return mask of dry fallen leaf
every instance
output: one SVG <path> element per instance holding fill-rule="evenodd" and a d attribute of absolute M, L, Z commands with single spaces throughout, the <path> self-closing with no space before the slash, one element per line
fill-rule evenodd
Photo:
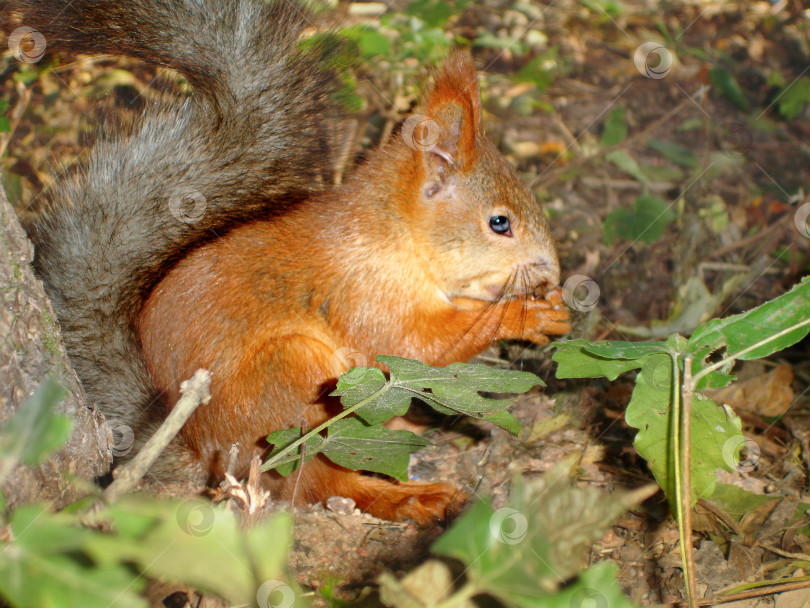
<path fill-rule="evenodd" d="M 714 401 L 727 404 L 736 409 L 740 409 L 771 417 L 778 416 L 786 412 L 794 400 L 794 393 L 791 386 L 794 377 L 789 365 L 780 365 L 767 373 L 734 383 L 727 387 L 707 392 Z"/>

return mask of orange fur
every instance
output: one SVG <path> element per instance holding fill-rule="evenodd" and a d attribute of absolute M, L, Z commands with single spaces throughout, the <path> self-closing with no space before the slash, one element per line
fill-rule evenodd
<path fill-rule="evenodd" d="M 186 255 L 155 288 L 140 315 L 139 330 L 150 373 L 171 404 L 177 400 L 179 383 L 201 366 L 213 372 L 211 403 L 198 409 L 181 432 L 182 439 L 215 476 L 223 474 L 223 456 L 234 442 L 240 444 L 241 465 L 246 468 L 253 451 L 268 448 L 264 438 L 271 431 L 304 425 L 311 428 L 342 410 L 338 401 L 327 396 L 345 365 L 336 353 L 345 347 L 361 354 L 370 365 L 378 354 L 391 354 L 439 365 L 470 359 L 498 339 L 526 339 L 545 344 L 547 335 L 567 332 L 567 316 L 554 289 L 560 274 L 556 254 L 539 208 L 511 168 L 482 136 L 476 72 L 468 53 L 458 53 L 445 62 L 425 103 L 425 114 L 439 126 L 438 149 L 414 149 L 400 138 L 376 151 L 344 186 L 298 205 L 283 216 L 244 225 Z M 318 457 L 305 465 L 299 496 L 308 501 L 321 501 L 333 495 L 351 496 L 363 510 L 387 519 L 411 519 L 424 524 L 443 518 L 458 492 L 445 484 L 397 483 L 349 471 Z M 494 234 L 487 224 L 490 215 L 508 213 L 515 229 L 512 238 Z M 290 497 L 293 482 L 271 474 L 267 482 L 281 497 Z M 536 291 L 547 295 L 542 301 L 528 298 Z"/>

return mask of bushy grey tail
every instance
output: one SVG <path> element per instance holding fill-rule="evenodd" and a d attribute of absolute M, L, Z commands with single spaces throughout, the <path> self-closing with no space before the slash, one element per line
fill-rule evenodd
<path fill-rule="evenodd" d="M 157 398 L 138 345 L 134 324 L 145 297 L 170 266 L 189 249 L 250 218 L 278 212 L 312 188 L 331 165 L 332 111 L 330 96 L 336 90 L 323 43 L 302 47 L 299 37 L 308 20 L 304 8 L 292 0 L 277 0 L 271 4 L 242 0 L 10 0 L 25 25 L 38 29 L 51 49 L 65 48 L 74 52 L 123 54 L 177 70 L 194 86 L 192 96 L 147 111 L 130 134 L 103 134 L 85 169 L 50 192 L 51 203 L 35 228 L 36 264 L 59 317 L 68 351 L 90 399 L 108 415 L 134 426 Z"/>

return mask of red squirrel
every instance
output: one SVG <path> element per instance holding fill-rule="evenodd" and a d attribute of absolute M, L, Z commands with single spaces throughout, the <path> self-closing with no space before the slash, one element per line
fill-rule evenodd
<path fill-rule="evenodd" d="M 301 46 L 302 8 L 290 0 L 265 4 L 248 0 L 119 0 L 13 0 L 27 23 L 39 28 L 53 49 L 128 55 L 178 70 L 194 87 L 192 96 L 148 108 L 132 131 L 106 133 L 78 178 L 64 181 L 52 192 L 50 207 L 32 231 L 37 247 L 35 263 L 57 310 L 68 350 L 89 397 L 108 417 L 131 426 L 142 442 L 178 398 L 180 383 L 202 367 L 212 372 L 211 402 L 195 412 L 153 475 L 178 476 L 180 465 L 215 479 L 224 474 L 231 445 L 239 444 L 239 473 L 256 451 L 267 451 L 266 434 L 279 429 L 317 425 L 341 410 L 327 390 L 351 363 L 342 353 L 353 352 L 370 364 L 379 353 L 411 358 L 436 366 L 469 359 L 500 339 L 544 342 L 570 328 L 558 293 L 559 259 L 542 210 L 514 169 L 484 136 L 476 69 L 468 51 L 455 51 L 439 67 L 419 111 L 391 140 L 372 152 L 342 186 L 323 189 L 318 184 L 334 157 L 335 108 L 330 96 L 336 89 L 328 40 Z M 447 484 L 393 481 L 349 470 L 317 457 L 303 467 L 297 495 L 312 503 L 337 495 L 353 498 L 360 509 L 383 518 L 427 523 L 442 518 L 458 490 Z M 266 481 L 278 498 L 290 498 L 294 481 L 270 473 Z"/>

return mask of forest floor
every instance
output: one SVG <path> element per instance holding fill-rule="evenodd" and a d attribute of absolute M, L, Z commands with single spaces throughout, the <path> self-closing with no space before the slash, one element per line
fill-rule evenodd
<path fill-rule="evenodd" d="M 564 280 L 579 276 L 596 306 L 587 306 L 582 290 L 570 290 L 575 317 L 573 338 L 647 340 L 688 333 L 704 320 L 741 312 L 785 292 L 810 270 L 810 21 L 810 12 L 797 0 L 777 2 L 659 2 L 653 1 L 511 2 L 488 1 L 455 7 L 442 24 L 443 32 L 475 41 L 473 53 L 480 71 L 488 134 L 518 167 L 547 210 L 560 253 Z M 799 505 L 810 502 L 810 352 L 806 341 L 765 361 L 744 364 L 735 371 L 744 382 L 721 397 L 743 420 L 743 432 L 759 446 L 756 465 L 723 476 L 722 481 L 764 498 L 751 501 L 733 493 L 697 505 L 694 539 L 700 596 L 709 597 L 747 582 L 802 576 L 810 566 L 810 538 L 805 519 L 794 518 Z M 554 379 L 553 346 L 541 349 L 505 343 L 487 351 L 483 361 L 534 371 L 548 386 L 519 398 L 513 409 L 525 428 L 518 439 L 498 429 L 440 428 L 427 434 L 436 445 L 413 458 L 413 478 L 452 482 L 473 497 L 491 497 L 496 507 L 505 502 L 514 473 L 537 477 L 562 459 L 576 461 L 575 484 L 611 489 L 639 487 L 653 478 L 632 446 L 635 431 L 623 421 L 633 379 L 572 381 Z M 93 124 L 110 113 L 136 111 L 156 95 L 177 89 L 176 79 L 154 79 L 154 71 L 133 62 L 110 59 L 64 58 L 48 68 L 7 66 L 0 74 L 0 104 L 8 122 L 0 136 L 0 164 L 8 196 L 24 215 L 50 182 L 51 161 L 69 165 L 82 156 Z M 383 570 L 401 575 L 426 559 L 431 543 L 442 531 L 380 521 L 356 512 L 313 507 L 294 509 L 296 539 L 289 566 L 305 588 L 332 588 L 337 598 L 364 599 Z M 684 598 L 678 533 L 662 493 L 621 519 L 591 552 L 591 561 L 611 559 L 619 566 L 619 581 L 628 597 L 640 605 L 673 603 Z M 387 134 L 412 103 L 421 61 L 391 56 L 359 68 L 357 93 L 365 102 L 356 122 L 358 154 Z M 727 606 L 808 606 L 810 588 L 773 596 L 743 598 Z"/>

